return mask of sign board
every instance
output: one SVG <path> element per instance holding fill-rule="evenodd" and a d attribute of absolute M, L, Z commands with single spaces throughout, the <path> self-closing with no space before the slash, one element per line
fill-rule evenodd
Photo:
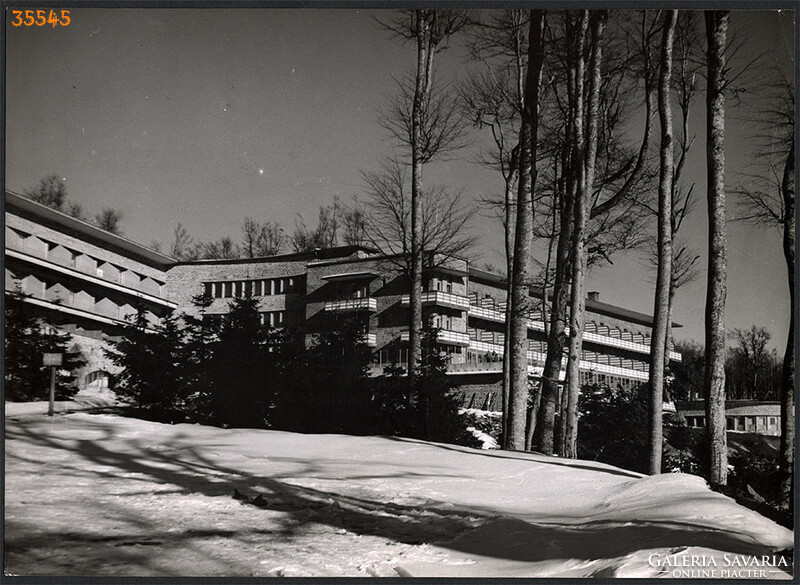
<path fill-rule="evenodd" d="M 43 353 L 43 366 L 61 366 L 63 354 L 61 353 Z"/>

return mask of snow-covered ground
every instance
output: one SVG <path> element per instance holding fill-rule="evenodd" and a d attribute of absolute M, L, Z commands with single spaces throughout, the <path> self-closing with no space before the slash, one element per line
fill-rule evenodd
<path fill-rule="evenodd" d="M 197 425 L 168 425 L 84 412 L 45 417 L 46 405 L 6 405 L 5 482 L 5 571 L 16 575 L 163 576 L 220 576 L 625 577 L 683 576 L 788 578 L 785 554 L 762 564 L 760 557 L 793 548 L 792 532 L 708 489 L 701 478 L 677 474 L 647 477 L 599 463 L 565 460 L 524 453 L 480 450 L 394 438 L 298 434 L 259 430 L 227 430 Z M 763 569 L 764 575 L 743 573 Z"/>

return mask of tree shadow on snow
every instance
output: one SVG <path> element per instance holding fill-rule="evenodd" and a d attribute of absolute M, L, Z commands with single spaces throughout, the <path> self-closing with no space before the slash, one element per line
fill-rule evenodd
<path fill-rule="evenodd" d="M 148 531 L 148 513 L 136 509 L 136 479 L 175 486 L 179 492 L 232 499 L 234 487 L 249 498 L 238 503 L 252 511 L 252 520 L 238 532 L 213 532 L 216 536 L 241 540 L 244 547 L 265 521 L 274 522 L 278 529 L 261 531 L 266 538 L 291 539 L 322 525 L 360 535 L 381 537 L 410 545 L 430 543 L 464 553 L 528 562 L 565 558 L 592 559 L 618 557 L 642 549 L 702 546 L 739 554 L 769 554 L 765 547 L 753 543 L 749 536 L 673 521 L 653 522 L 631 521 L 585 521 L 575 517 L 572 523 L 534 523 L 502 517 L 490 509 L 463 509 L 441 501 L 428 501 L 418 506 L 377 500 L 367 497 L 302 486 L 290 481 L 320 480 L 321 468 L 312 461 L 296 459 L 300 469 L 282 475 L 247 472 L 209 460 L 189 437 L 180 433 L 168 439 L 156 437 L 151 444 L 139 438 L 127 438 L 112 425 L 103 421 L 93 422 L 93 438 L 74 438 L 43 435 L 40 422 L 21 421 L 6 427 L 6 439 L 69 452 L 56 472 L 61 476 L 87 475 L 84 461 L 101 467 L 94 475 L 124 479 L 131 490 L 125 492 L 128 505 L 115 512 L 144 531 Z M 204 534 L 158 534 L 150 519 L 148 538 L 158 541 L 184 538 L 188 544 L 202 538 Z M 42 534 L 49 542 L 82 539 L 75 534 Z M 365 476 L 387 479 L 439 474 L 403 473 Z M 128 541 L 143 546 L 128 534 L 108 545 L 125 548 Z M 31 545 L 13 538 L 6 541 L 7 551 Z M 115 443 L 125 445 L 122 451 L 113 450 Z M 611 471 L 587 466 L 591 471 Z M 357 462 L 346 460 L 351 467 Z M 322 477 L 325 482 L 336 478 Z"/>

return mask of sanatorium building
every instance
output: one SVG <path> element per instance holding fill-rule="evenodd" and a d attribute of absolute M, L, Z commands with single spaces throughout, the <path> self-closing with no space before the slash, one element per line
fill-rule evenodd
<path fill-rule="evenodd" d="M 115 370 L 102 353 L 107 340 L 119 336 L 126 319 L 140 303 L 153 325 L 171 311 L 195 312 L 191 297 L 204 292 L 214 298 L 209 314 L 225 314 L 232 298 L 249 293 L 258 299 L 263 321 L 273 327 L 296 327 L 308 335 L 333 327 L 344 316 L 358 319 L 366 342 L 375 351 L 375 373 L 390 364 L 403 365 L 407 360 L 409 298 L 408 281 L 392 258 L 364 246 L 347 246 L 264 258 L 178 262 L 168 256 L 13 193 L 5 192 L 5 293 L 20 289 L 33 314 L 45 317 L 70 334 L 87 363 L 79 374 L 80 386 L 103 386 Z M 502 358 L 504 347 L 506 296 L 504 277 L 471 266 L 466 260 L 450 259 L 424 273 L 423 314 L 438 330 L 437 344 L 450 356 L 448 370 L 463 396 L 464 406 L 494 410 L 501 409 Z M 580 367 L 583 382 L 626 386 L 647 381 L 652 317 L 601 301 L 596 293 L 590 293 L 586 303 L 587 314 Z M 529 369 L 533 377 L 541 374 L 547 345 L 541 312 L 529 316 Z M 671 359 L 680 360 L 678 353 L 670 352 Z"/>

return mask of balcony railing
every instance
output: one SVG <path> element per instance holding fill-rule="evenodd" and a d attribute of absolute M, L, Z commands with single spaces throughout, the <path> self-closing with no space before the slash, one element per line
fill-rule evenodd
<path fill-rule="evenodd" d="M 364 311 L 377 312 L 377 298 L 363 297 L 361 298 L 356 298 L 331 301 L 326 302 L 324 306 L 324 311 L 335 312 Z"/>
<path fill-rule="evenodd" d="M 441 291 L 426 291 L 422 293 L 422 305 L 432 305 L 467 310 L 470 308 L 468 297 Z M 410 305 L 410 295 L 401 295 L 401 303 L 404 307 Z"/>
<path fill-rule="evenodd" d="M 443 344 L 464 346 L 468 346 L 471 344 L 468 334 L 450 330 L 442 329 L 438 329 L 436 341 Z M 408 342 L 410 336 L 408 330 L 400 333 L 400 340 L 404 342 Z"/>
<path fill-rule="evenodd" d="M 153 281 L 146 280 L 134 283 L 124 279 L 116 272 L 110 273 L 99 268 L 95 265 L 73 259 L 69 260 L 49 253 L 39 248 L 13 242 L 6 240 L 6 249 L 17 251 L 36 258 L 45 260 L 49 263 L 53 264 L 112 283 L 121 285 L 127 288 L 155 296 L 161 296 L 159 284 L 149 284 Z"/>
<path fill-rule="evenodd" d="M 651 348 L 647 345 L 615 337 L 585 331 L 582 340 L 602 345 L 624 349 L 634 352 L 649 355 Z M 474 305 L 470 305 L 468 309 L 469 316 L 496 322 L 505 323 L 505 312 Z M 537 331 L 544 331 L 544 323 L 540 320 L 529 319 L 528 320 L 528 328 Z M 681 361 L 682 357 L 680 353 L 673 351 L 669 352 L 670 359 L 677 361 Z M 570 327 L 566 327 L 567 335 Z"/>

